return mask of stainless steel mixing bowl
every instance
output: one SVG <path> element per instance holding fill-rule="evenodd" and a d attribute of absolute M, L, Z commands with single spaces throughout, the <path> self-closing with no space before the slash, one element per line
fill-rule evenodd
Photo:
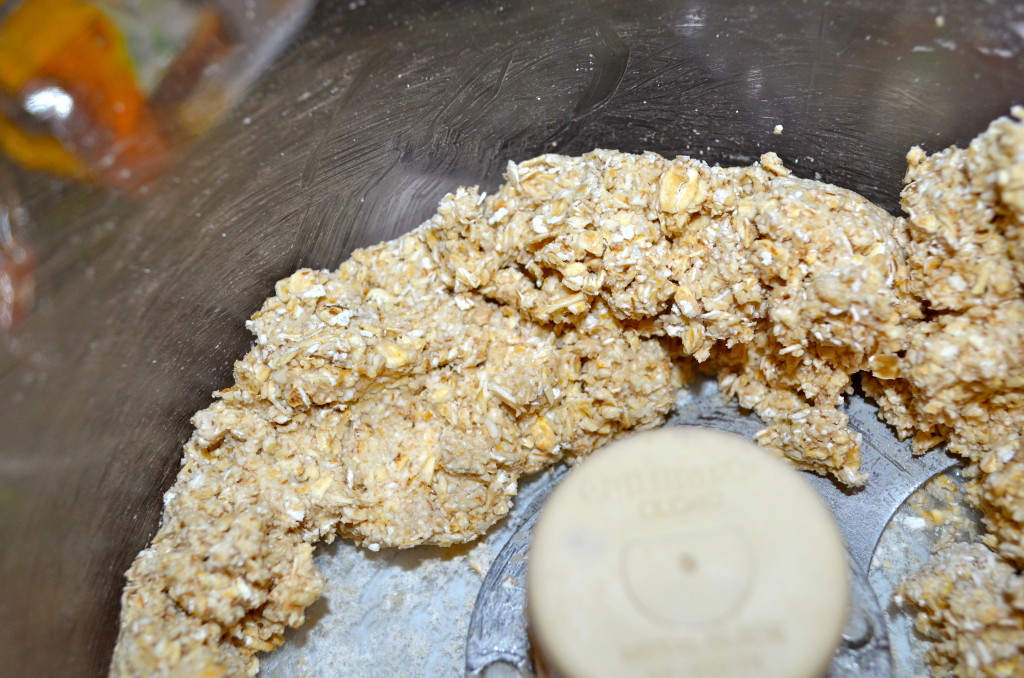
<path fill-rule="evenodd" d="M 596 146 L 692 155 L 723 164 L 747 163 L 774 149 L 796 173 L 854 189 L 895 211 L 906 150 L 914 143 L 931 150 L 968 140 L 1024 97 L 1024 4 L 919 0 L 729 2 L 714 0 L 516 2 L 363 0 L 321 3 L 308 27 L 232 116 L 135 202 L 35 176 L 18 178 L 34 227 L 28 234 L 39 254 L 40 301 L 34 314 L 14 334 L 0 339 L 0 669 L 4 676 L 92 676 L 105 674 L 114 640 L 122 573 L 157 527 L 162 493 L 173 481 L 192 413 L 210 402 L 210 392 L 229 383 L 231 365 L 251 341 L 242 323 L 271 291 L 274 281 L 300 266 L 335 267 L 354 248 L 392 237 L 428 218 L 441 195 L 461 183 L 495 186 L 507 161 L 546 152 L 581 153 Z"/>

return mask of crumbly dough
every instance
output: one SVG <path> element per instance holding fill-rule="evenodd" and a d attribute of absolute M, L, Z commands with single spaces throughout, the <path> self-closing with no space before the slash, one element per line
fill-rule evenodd
<path fill-rule="evenodd" d="M 903 201 L 910 218 L 895 218 L 848 190 L 791 176 L 773 153 L 749 168 L 718 168 L 693 159 L 597 150 L 577 159 L 550 154 L 507 167 L 506 183 L 493 197 L 465 187 L 442 199 L 437 216 L 402 238 L 357 252 L 335 272 L 301 270 L 285 280 L 249 323 L 256 345 L 235 367 L 235 383 L 196 416 L 180 474 L 166 496 L 162 528 L 128 571 L 113 676 L 252 676 L 259 666 L 255 654 L 280 644 L 285 627 L 298 625 L 324 585 L 312 562 L 312 544 L 341 535 L 369 548 L 460 543 L 477 537 L 508 511 L 520 477 L 560 460 L 574 461 L 623 432 L 660 425 L 672 406 L 676 391 L 698 369 L 715 371 L 723 391 L 763 418 L 758 442 L 797 465 L 853 486 L 862 483 L 859 440 L 839 407 L 858 373 L 881 406 L 881 415 L 922 452 L 942 440 L 968 459 L 976 479 L 971 496 L 986 511 L 990 544 L 1006 567 L 1021 563 L 1024 502 L 1019 430 L 1024 421 L 1024 369 L 1021 226 L 1024 215 L 1024 126 L 1000 119 L 965 151 L 953 148 L 931 156 L 913 149 Z M 945 599 L 914 597 L 926 617 Z"/>
<path fill-rule="evenodd" d="M 934 675 L 959 678 L 988 677 L 1013 678 L 1024 674 L 1024 581 L 1011 565 L 983 545 L 959 543 L 938 551 L 923 570 L 901 587 L 897 595 L 918 608 L 929 612 L 917 615 L 916 630 L 932 643 L 928 653 Z"/>
<path fill-rule="evenodd" d="M 1024 111 L 1014 109 L 1015 120 L 999 119 L 965 149 L 951 148 L 931 156 L 912 149 L 902 203 L 910 217 L 908 255 L 912 273 L 912 293 L 924 303 L 928 316 L 909 331 L 906 351 L 897 368 L 899 378 L 888 381 L 865 378 L 865 390 L 879 401 L 883 416 L 902 436 L 912 436 L 918 453 L 943 440 L 967 461 L 967 499 L 981 510 L 987 531 L 979 544 L 953 546 L 939 550 L 926 568 L 903 585 L 899 593 L 915 612 L 917 629 L 934 643 L 929 653 L 934 676 L 1013 678 L 1024 674 L 1024 581 L 1019 573 L 1024 561 L 1024 298 L 1024 147 Z"/>

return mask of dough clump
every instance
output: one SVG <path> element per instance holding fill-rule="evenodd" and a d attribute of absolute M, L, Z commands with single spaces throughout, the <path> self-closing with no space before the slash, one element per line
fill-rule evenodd
<path fill-rule="evenodd" d="M 508 512 L 520 477 L 562 460 L 573 463 L 620 434 L 661 425 L 672 407 L 677 390 L 699 370 L 716 373 L 722 390 L 765 421 L 756 441 L 794 464 L 852 486 L 864 483 L 858 438 L 840 407 L 858 375 L 900 437 L 911 437 L 919 453 L 944 441 L 970 463 L 971 497 L 985 512 L 993 578 L 1024 563 L 1024 461 L 1020 432 L 1024 419 L 1024 247 L 1024 127 L 1019 120 L 1000 119 L 966 149 L 952 148 L 930 156 L 912 149 L 902 203 L 909 217 L 893 217 L 851 191 L 792 176 L 772 152 L 750 167 L 720 168 L 693 159 L 600 150 L 575 158 L 549 154 L 507 167 L 506 184 L 490 197 L 465 187 L 442 199 L 436 216 L 400 239 L 358 251 L 335 272 L 302 270 L 285 279 L 248 324 L 257 341 L 234 368 L 234 383 L 199 413 L 157 535 L 129 569 L 111 676 L 243 676 L 258 672 L 256 653 L 274 648 L 322 591 L 324 581 L 312 563 L 313 544 L 343 536 L 369 548 L 456 544 L 474 539 Z M 936 634 L 960 632 L 941 612 L 952 594 L 910 597 Z M 1019 626 L 1024 610 L 1010 604 L 999 613 Z M 936 658 L 960 646 L 936 644 Z"/>

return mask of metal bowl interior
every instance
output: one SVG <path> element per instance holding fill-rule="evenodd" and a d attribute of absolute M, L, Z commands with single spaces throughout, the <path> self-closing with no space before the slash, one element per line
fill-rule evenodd
<path fill-rule="evenodd" d="M 234 113 L 135 200 L 34 176 L 19 176 L 39 261 L 40 300 L 34 314 L 0 344 L 0 651 L 7 675 L 103 675 L 113 646 L 123 571 L 156 530 L 162 496 L 177 470 L 191 414 L 209 403 L 211 391 L 229 384 L 232 361 L 244 354 L 250 340 L 243 322 L 273 290 L 273 282 L 300 266 L 335 268 L 352 249 L 396 236 L 430 216 L 442 195 L 462 183 L 496 187 L 506 163 L 546 152 L 576 154 L 598 147 L 690 155 L 725 165 L 751 162 L 772 149 L 798 174 L 855 189 L 895 212 L 906 152 L 915 143 L 932 150 L 967 141 L 1024 97 L 1024 6 L 1014 2 L 946 3 L 933 0 L 751 3 L 714 0 L 567 0 L 557 3 L 376 0 L 320 4 L 307 28 Z"/>

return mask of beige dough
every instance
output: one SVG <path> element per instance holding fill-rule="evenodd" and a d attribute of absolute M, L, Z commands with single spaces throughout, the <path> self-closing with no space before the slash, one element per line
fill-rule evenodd
<path fill-rule="evenodd" d="M 723 391 L 765 421 L 757 442 L 798 466 L 855 486 L 867 480 L 860 468 L 860 441 L 838 407 L 858 373 L 890 423 L 922 452 L 943 440 L 968 460 L 977 479 L 970 495 L 985 511 L 993 557 L 1013 567 L 1024 561 L 1021 427 L 1024 423 L 1024 248 L 1024 125 L 1002 118 L 964 150 L 954 148 L 929 156 L 914 148 L 902 200 L 909 217 L 896 219 L 851 191 L 792 176 L 773 153 L 751 167 L 720 169 L 693 159 L 597 150 L 579 158 L 547 155 L 507 167 L 506 184 L 491 197 L 465 187 L 442 199 L 437 216 L 395 241 L 355 252 L 336 272 L 301 270 L 283 281 L 248 325 L 257 342 L 234 369 L 235 383 L 196 416 L 178 479 L 167 494 L 161 530 L 129 569 L 111 676 L 216 676 L 256 674 L 258 653 L 279 645 L 285 627 L 298 625 L 324 585 L 312 562 L 312 544 L 342 536 L 370 549 L 465 542 L 477 537 L 509 510 L 520 477 L 560 460 L 575 461 L 625 431 L 658 426 L 672 407 L 676 391 L 698 369 L 716 372 Z M 942 596 L 913 599 L 924 616 L 941 617 Z M 1010 606 L 1005 613 L 1020 623 L 1024 610 Z"/>

